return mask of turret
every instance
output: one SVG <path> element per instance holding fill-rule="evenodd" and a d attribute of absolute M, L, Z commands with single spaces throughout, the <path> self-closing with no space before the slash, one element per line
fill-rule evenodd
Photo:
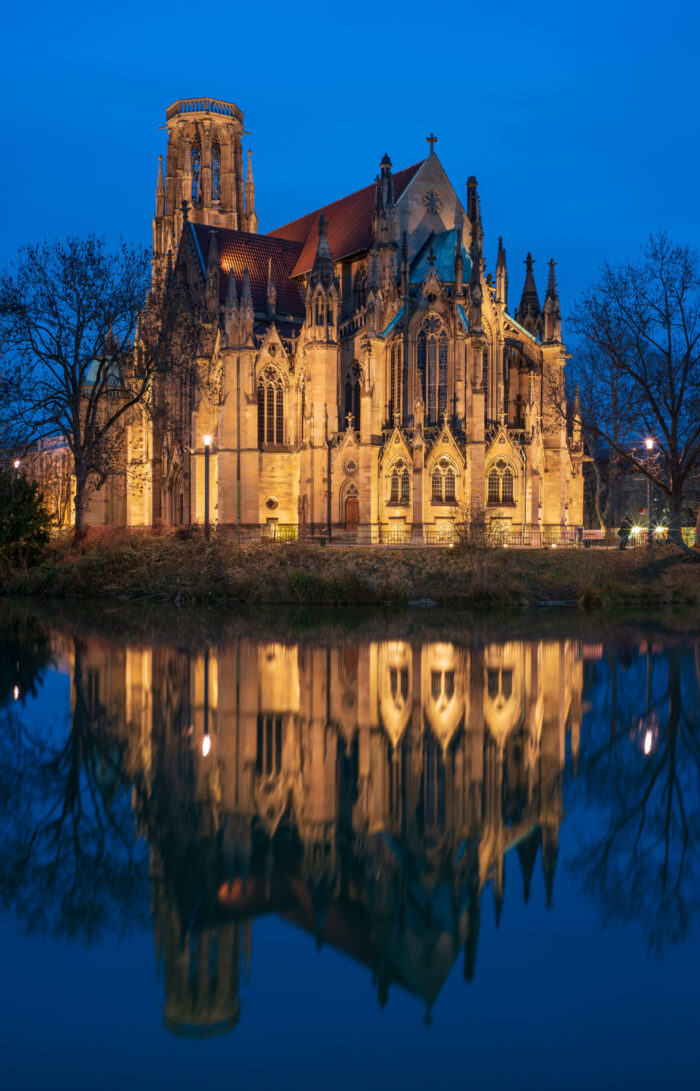
<path fill-rule="evenodd" d="M 338 287 L 327 237 L 327 221 L 322 213 L 319 218 L 317 249 L 307 288 L 307 324 L 315 328 L 314 340 L 335 340 L 338 311 Z"/>
<path fill-rule="evenodd" d="M 245 188 L 245 209 L 247 228 L 248 232 L 257 233 L 258 227 L 258 221 L 255 209 L 255 187 L 252 164 L 252 151 L 248 148 L 247 157 L 247 168 Z"/>
<path fill-rule="evenodd" d="M 499 237 L 499 241 L 496 270 L 496 299 L 507 307 L 508 281 L 506 262 L 506 252 L 503 246 L 503 242 L 502 237 Z"/>
<path fill-rule="evenodd" d="M 544 308 L 544 340 L 549 341 L 561 341 L 561 316 L 555 270 L 556 262 L 552 258 L 549 263 L 549 273 Z"/>

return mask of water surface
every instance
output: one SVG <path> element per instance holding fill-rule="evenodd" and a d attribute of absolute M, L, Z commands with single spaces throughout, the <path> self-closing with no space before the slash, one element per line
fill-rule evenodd
<path fill-rule="evenodd" d="M 443 614 L 238 616 L 89 607 L 79 611 L 3 605 L 0 627 L 0 921 L 4 951 L 0 1067 L 4 1088 L 137 1088 L 209 1086 L 338 1088 L 451 1085 L 485 1088 L 696 1087 L 700 903 L 700 621 L 674 618 L 584 620 L 576 615 L 526 614 L 476 619 Z"/>

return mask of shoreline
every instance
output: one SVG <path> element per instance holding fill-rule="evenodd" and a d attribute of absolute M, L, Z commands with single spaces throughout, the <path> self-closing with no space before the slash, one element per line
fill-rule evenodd
<path fill-rule="evenodd" d="M 41 563 L 29 568 L 13 568 L 0 562 L 0 596 L 73 601 L 97 600 L 138 604 L 167 603 L 178 605 L 381 607 L 454 607 L 472 609 L 515 608 L 581 608 L 587 612 L 616 606 L 651 607 L 700 604 L 700 565 L 672 544 L 645 549 L 596 551 L 591 549 L 528 550 L 409 548 L 386 551 L 371 547 L 325 547 L 300 543 L 237 544 L 230 540 L 142 534 L 93 538 L 76 551 L 65 541 L 53 541 Z"/>

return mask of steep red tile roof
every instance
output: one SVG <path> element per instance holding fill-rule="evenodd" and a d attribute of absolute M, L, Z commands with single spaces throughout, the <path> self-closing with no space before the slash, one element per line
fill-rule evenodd
<path fill-rule="evenodd" d="M 268 237 L 287 240 L 304 245 L 291 275 L 296 276 L 307 273 L 312 269 L 318 241 L 318 221 L 322 212 L 328 222 L 327 236 L 332 258 L 338 260 L 369 249 L 372 233 L 372 219 L 375 197 L 375 185 L 371 184 L 361 190 L 335 201 L 269 233 Z M 394 196 L 397 201 L 422 166 L 422 161 L 393 174 Z"/>
<path fill-rule="evenodd" d="M 248 268 L 255 312 L 265 312 L 267 308 L 268 265 L 271 258 L 276 292 L 276 314 L 281 315 L 293 315 L 302 319 L 305 314 L 305 301 L 299 285 L 290 278 L 303 248 L 302 244 L 296 241 L 222 228 L 216 228 L 220 271 L 220 301 L 225 302 L 227 296 L 229 271 L 236 277 L 237 294 L 240 301 L 244 270 Z M 205 270 L 208 261 L 211 227 L 200 224 L 191 224 L 195 234 Z"/>

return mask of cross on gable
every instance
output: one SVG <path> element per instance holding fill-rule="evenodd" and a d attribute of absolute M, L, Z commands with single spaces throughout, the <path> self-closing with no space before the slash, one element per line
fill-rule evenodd
<path fill-rule="evenodd" d="M 432 133 L 426 137 L 426 141 L 430 144 L 430 151 L 432 155 L 434 149 L 434 145 L 439 139 Z"/>

